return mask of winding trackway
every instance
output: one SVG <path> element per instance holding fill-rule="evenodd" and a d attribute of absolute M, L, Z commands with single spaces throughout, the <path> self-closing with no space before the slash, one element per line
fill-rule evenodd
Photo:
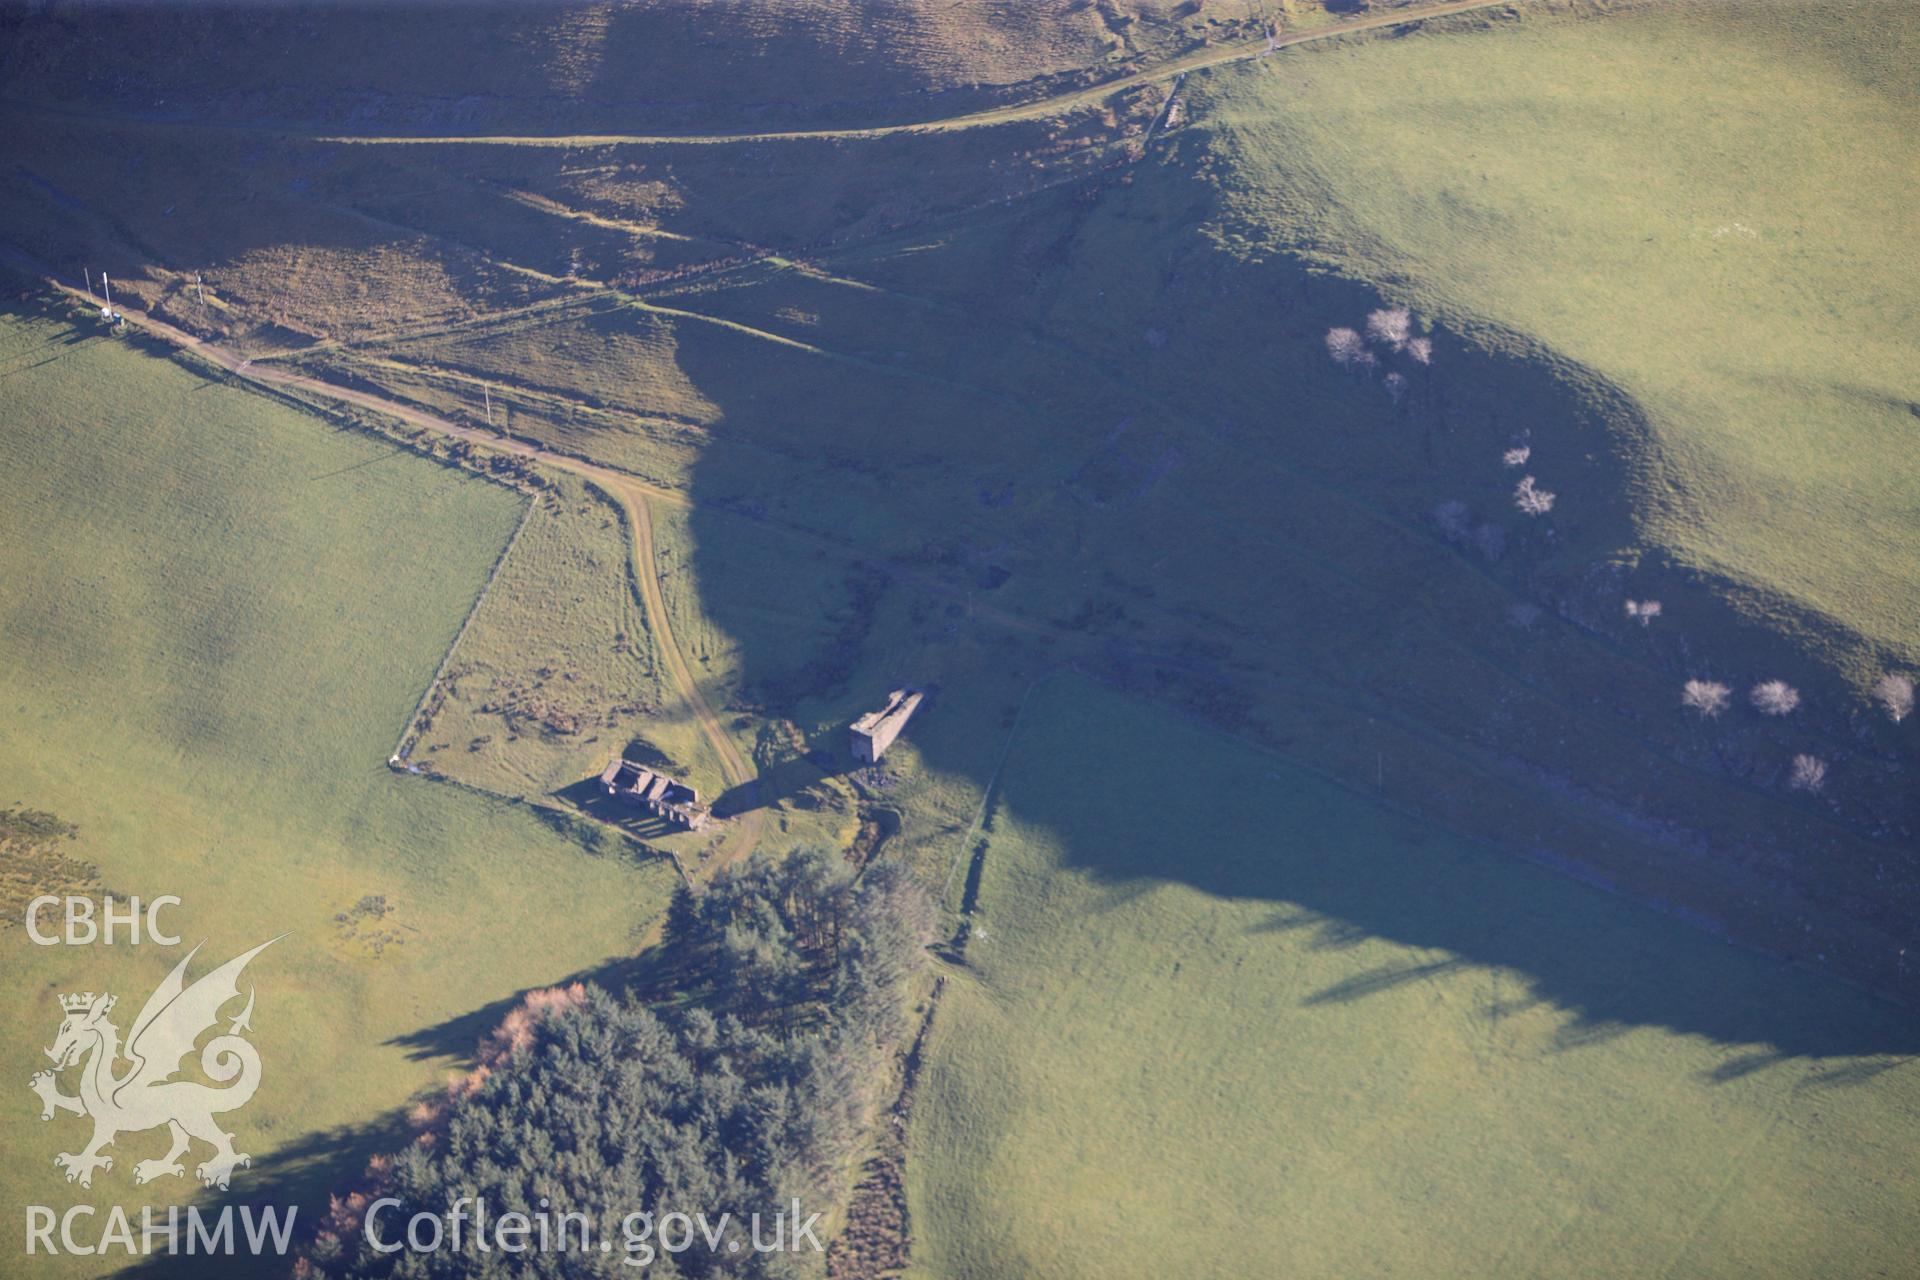
<path fill-rule="evenodd" d="M 470 144 L 569 148 L 608 145 L 707 145 L 805 140 L 858 140 L 919 133 L 938 133 L 1047 117 L 1104 100 L 1116 93 L 1178 77 L 1199 69 L 1260 58 L 1285 47 L 1478 10 L 1513 6 L 1518 0 L 1441 0 L 1280 36 L 1193 53 L 1115 79 L 1031 101 L 920 122 L 845 128 L 713 134 L 647 135 L 640 134 L 412 136 L 376 135 L 306 135 L 323 142 L 385 145 Z"/>
<path fill-rule="evenodd" d="M 1101 101 L 1119 92 L 1173 79 L 1199 69 L 1258 59 L 1288 47 L 1366 31 L 1379 30 L 1477 10 L 1518 7 L 1522 0 L 1439 0 L 1275 37 L 1199 51 L 1106 81 L 1025 102 L 917 122 L 826 129 L 697 134 L 449 135 L 426 136 L 330 134 L 220 121 L 116 116 L 0 98 L 6 107 L 49 115 L 108 121 L 118 120 L 156 127 L 226 130 L 324 142 L 370 145 L 443 145 L 460 144 L 568 148 L 614 145 L 708 145 L 815 140 L 859 140 L 920 133 L 938 133 L 1043 118 Z"/>
<path fill-rule="evenodd" d="M 647 484 L 632 476 L 529 444 L 458 424 L 399 402 L 270 366 L 261 366 L 138 310 L 121 307 L 120 314 L 146 332 L 199 355 L 240 378 L 271 388 L 296 390 L 364 408 L 435 433 L 467 441 L 500 453 L 516 455 L 584 477 L 619 501 L 630 529 L 633 575 L 664 666 L 714 750 L 730 789 L 750 785 L 757 776 L 728 735 L 696 682 L 672 634 L 656 564 L 649 501 L 659 501 L 689 508 L 693 504 L 682 494 Z M 764 826 L 764 812 L 754 806 L 729 821 L 729 834 L 711 864 L 717 870 L 747 856 L 756 846 Z M 83 299 L 81 292 L 50 278 L 47 283 L 76 300 Z"/>
<path fill-rule="evenodd" d="M 723 773 L 731 787 L 751 787 L 757 776 L 727 734 L 699 687 L 671 631 L 667 608 L 659 585 L 648 496 L 651 489 L 634 479 L 584 463 L 567 464 L 553 455 L 542 455 L 542 461 L 587 476 L 617 499 L 625 510 L 631 532 L 633 570 L 647 616 L 656 633 L 662 660 L 720 760 Z M 758 842 L 764 823 L 764 812 L 749 794 L 749 806 L 730 822 L 732 829 L 714 861 L 715 870 L 747 856 Z M 490 448 L 499 448 L 498 440 L 479 433 L 478 438 Z"/>
<path fill-rule="evenodd" d="M 1047 117 L 1104 100 L 1116 93 L 1178 77 L 1199 69 L 1260 58 L 1285 47 L 1478 10 L 1513 6 L 1518 0 L 1440 0 L 1316 28 L 1190 54 L 1115 79 L 1031 101 L 920 122 L 859 127 L 718 134 L 645 135 L 641 134 L 413 136 L 375 135 L 309 135 L 316 141 L 381 145 L 470 144 L 568 148 L 610 145 L 707 145 L 805 140 L 859 140 L 907 134 L 945 132 Z"/>
<path fill-rule="evenodd" d="M 715 752 L 729 788 L 750 786 L 757 775 L 728 736 L 701 690 L 673 636 L 656 564 L 649 502 L 691 507 L 687 497 L 606 467 L 457 423 L 381 396 L 250 361 L 144 313 L 125 309 L 124 316 L 151 334 L 198 354 L 238 377 L 268 387 L 296 390 L 364 408 L 419 428 L 580 475 L 608 492 L 621 504 L 629 524 L 634 579 L 650 624 L 654 627 L 663 664 Z M 1200 52 L 1112 80 L 1034 101 L 922 122 L 854 128 L 730 134 L 412 137 L 311 135 L 320 141 L 373 145 L 458 144 L 569 147 L 628 144 L 646 145 L 751 143 L 793 140 L 869 139 L 905 134 L 945 132 L 1053 116 L 1140 86 L 1180 77 L 1194 70 L 1258 58 L 1285 47 L 1478 10 L 1509 6 L 1514 0 L 1442 0 L 1265 40 Z M 717 870 L 746 856 L 756 847 L 764 826 L 764 812 L 751 806 L 735 820 L 713 864 Z M 1027 631 L 1053 631 L 1045 623 L 987 608 L 999 623 Z M 81 294 L 45 273 L 51 286 L 79 300 Z"/>

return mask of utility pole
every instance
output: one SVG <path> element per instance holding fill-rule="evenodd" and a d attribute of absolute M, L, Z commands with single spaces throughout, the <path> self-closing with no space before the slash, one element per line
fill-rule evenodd
<path fill-rule="evenodd" d="M 487 419 L 490 428 L 494 425 L 491 410 L 490 389 L 483 382 L 483 394 L 485 398 Z"/>
<path fill-rule="evenodd" d="M 83 267 L 83 275 L 85 279 L 86 289 L 90 302 L 97 304 L 98 300 L 93 294 L 91 290 L 90 269 Z"/>
<path fill-rule="evenodd" d="M 108 275 L 103 270 L 103 289 L 105 296 L 105 304 L 102 310 L 103 317 L 111 322 L 116 318 L 114 314 L 111 302 L 110 283 Z"/>
<path fill-rule="evenodd" d="M 195 281 L 197 298 L 200 303 L 204 304 L 204 296 L 202 284 L 202 277 L 200 272 L 196 271 Z"/>

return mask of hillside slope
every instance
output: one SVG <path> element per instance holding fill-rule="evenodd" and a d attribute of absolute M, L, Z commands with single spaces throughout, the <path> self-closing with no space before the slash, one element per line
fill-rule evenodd
<path fill-rule="evenodd" d="M 1898 448 L 1903 295 L 1862 282 L 1904 244 L 1884 160 L 1852 172 L 1837 139 L 1872 125 L 1887 65 L 1844 40 L 1794 44 L 1797 17 L 1702 7 L 1473 17 L 1216 68 L 1091 105 L 931 134 L 668 143 L 354 143 L 305 132 L 45 113 L 8 143 L 16 176 L 0 190 L 13 242 L 70 277 L 98 267 L 155 314 L 270 359 L 619 467 L 686 494 L 701 606 L 730 644 L 713 695 L 827 734 L 856 696 L 843 678 L 974 680 L 1001 644 L 1040 664 L 1068 662 L 1388 792 L 1453 827 L 1606 879 L 1747 940 L 1901 988 L 1920 880 L 1911 839 L 1913 734 L 1874 713 L 1865 686 L 1911 651 L 1912 564 L 1899 554 L 1911 457 Z M 725 563 L 742 519 L 779 529 L 764 554 L 809 565 L 826 552 L 945 593 L 919 599 L 884 653 L 850 637 L 835 680 L 803 689 L 748 580 Z M 1744 174 L 1780 167 L 1783 136 L 1818 154 L 1822 183 L 1782 187 L 1836 247 L 1796 256 L 1735 231 Z M 1688 679 L 1791 682 L 1804 702 L 1792 717 L 1688 718 L 1677 704 Z M 1399 297 L 1428 357 L 1376 345 L 1372 370 L 1336 368 L 1323 338 Z M 623 78 L 649 82 L 672 70 L 672 45 L 623 54 Z M 1787 312 L 1802 297 L 1845 299 L 1804 338 Z M 1528 474 L 1557 502 L 1543 519 L 1516 510 L 1513 491 Z M 1712 286 L 1730 328 L 1705 326 L 1678 308 Z M 1668 290 L 1670 329 L 1644 321 L 1635 290 Z M 836 85 L 825 57 L 794 69 L 820 98 Z M 1800 755 L 1824 762 L 1823 792 L 1792 788 Z M 1475 149 L 1511 156 L 1507 170 L 1462 177 Z M 1591 172 L 1612 182 L 1607 217 L 1587 216 Z M 1623 610 L 1644 598 L 1665 611 L 1644 627 Z M 1796 56 L 1758 60 L 1762 32 Z M 928 761 L 966 775 L 976 755 Z M 436 72 L 479 84 L 480 64 Z"/>
<path fill-rule="evenodd" d="M 825 0 L 769 5 L 740 0 L 684 0 L 671 4 L 606 2 L 524 5 L 485 0 L 430 5 L 54 6 L 30 15 L 12 12 L 17 29 L 0 64 L 11 85 L 33 84 L 33 100 L 221 124 L 264 123 L 400 131 L 479 131 L 508 122 L 521 129 L 622 129 L 639 119 L 691 127 L 766 127 L 780 123 L 865 122 L 879 113 L 915 112 L 931 116 L 1032 93 L 1050 79 L 1098 74 L 1217 40 L 1251 36 L 1258 28 L 1250 9 L 1223 19 L 1177 0 L 877 0 L 857 7 Z"/>
<path fill-rule="evenodd" d="M 1201 117 L 1232 174 L 1234 230 L 1378 286 L 1457 327 L 1493 327 L 1585 365 L 1632 397 L 1650 425 L 1629 481 L 1640 548 L 1683 568 L 1733 581 L 1746 608 L 1867 683 L 1888 663 L 1920 663 L 1920 569 L 1911 496 L 1920 486 L 1920 456 L 1912 447 L 1920 411 L 1920 293 L 1910 269 L 1920 250 L 1910 199 L 1920 101 L 1909 72 L 1920 37 L 1910 6 L 1869 2 L 1824 6 L 1698 4 L 1633 8 L 1592 20 L 1486 35 L 1472 32 L 1309 51 L 1285 65 L 1213 76 Z M 1550 467 L 1558 424 L 1517 421 Z"/>
<path fill-rule="evenodd" d="M 1523 4 L 1065 97 L 1058 107 L 972 116 L 1246 32 L 1220 10 L 902 0 L 847 6 L 470 7 L 457 30 L 429 10 L 147 10 L 119 27 L 81 11 L 11 12 L 0 252 L 25 273 L 96 288 L 221 348 L 228 368 L 346 388 L 472 450 L 502 432 L 522 451 L 660 497 L 651 555 L 592 494 L 561 485 L 478 615 L 421 758 L 464 788 L 563 807 L 594 791 L 597 760 L 619 749 L 720 784 L 640 634 L 668 618 L 712 738 L 754 765 L 714 800 L 780 840 L 902 860 L 945 892 L 952 936 L 905 1159 L 928 1272 L 1120 1271 L 1159 1170 L 1188 1180 L 1190 1221 L 1149 1238 L 1162 1264 L 1234 1269 L 1231 1227 L 1248 1188 L 1321 1211 L 1304 1225 L 1256 1203 L 1265 1245 L 1343 1273 L 1427 1264 L 1461 1274 L 1734 1269 L 1849 1231 L 1843 1265 L 1894 1267 L 1905 1250 L 1912 1019 L 1832 980 L 1920 999 L 1919 720 L 1894 723 L 1868 697 L 1875 679 L 1919 664 L 1914 372 L 1912 9 L 1900 6 Z M 903 683 L 937 691 L 880 769 L 851 768 L 846 723 Z M 228 438 L 181 423 L 163 462 L 217 455 Z M 1795 687 L 1799 706 L 1767 715 L 1750 695 L 1770 679 Z M 1717 715 L 1682 708 L 1687 680 L 1725 685 Z M 606 895 L 602 869 L 553 877 L 565 894 Z M 940 130 L 781 134 L 944 118 Z M 1103 1249 L 1072 1257 L 1054 1229 L 1069 1219 Z"/>

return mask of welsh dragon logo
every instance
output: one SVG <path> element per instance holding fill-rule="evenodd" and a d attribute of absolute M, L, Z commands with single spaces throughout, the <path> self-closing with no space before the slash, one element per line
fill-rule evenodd
<path fill-rule="evenodd" d="M 213 1147 L 213 1156 L 195 1168 L 205 1186 L 226 1189 L 234 1168 L 250 1164 L 250 1156 L 235 1151 L 232 1135 L 222 1130 L 213 1117 L 242 1107 L 255 1095 L 262 1074 L 258 1052 L 240 1033 L 249 1030 L 255 996 L 250 986 L 244 1009 L 199 1052 L 200 1071 L 223 1088 L 174 1078 L 204 1032 L 217 1025 L 221 1009 L 240 995 L 238 980 L 246 965 L 277 938 L 253 948 L 188 985 L 184 975 L 199 946 L 182 959 L 148 999 L 130 1028 L 123 1050 L 118 1028 L 109 1019 L 117 998 L 105 993 L 60 996 L 64 1018 L 53 1046 L 45 1051 L 56 1066 L 34 1074 L 28 1085 L 43 1103 L 42 1120 L 51 1120 L 60 1110 L 88 1116 L 95 1122 L 92 1139 L 80 1153 L 60 1153 L 54 1160 L 69 1181 L 90 1188 L 95 1169 L 112 1171 L 113 1159 L 101 1153 L 120 1135 L 165 1126 L 171 1141 L 162 1158 L 142 1160 L 133 1166 L 136 1184 L 185 1173 L 180 1161 L 196 1139 Z M 78 1096 L 61 1093 L 56 1074 L 80 1066 Z M 117 1071 L 123 1056 L 130 1065 Z"/>

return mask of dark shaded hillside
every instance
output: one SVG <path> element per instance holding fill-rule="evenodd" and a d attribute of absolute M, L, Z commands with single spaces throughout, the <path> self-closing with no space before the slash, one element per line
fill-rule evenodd
<path fill-rule="evenodd" d="M 1183 20 L 1172 0 L 1095 4 L 1069 0 L 886 0 L 857 6 L 818 0 L 779 5 L 713 0 L 658 4 L 506 3 L 472 0 L 400 5 L 275 3 L 170 5 L 10 4 L 0 19 L 12 29 L 1 68 L 12 94 L 73 107 L 217 124 L 271 124 L 366 131 L 627 130 L 641 117 L 653 128 L 739 128 L 867 123 L 900 114 L 933 117 L 1032 94 L 1042 85 L 1113 70 L 1214 39 L 1243 35 L 1240 21 Z"/>
<path fill-rule="evenodd" d="M 1830 664 L 1729 609 L 1719 583 L 1676 570 L 1640 541 L 1630 481 L 1650 460 L 1646 410 L 1601 374 L 1510 330 L 1409 319 L 1430 357 L 1375 342 L 1369 367 L 1330 361 L 1325 336 L 1386 305 L 1375 288 L 1326 274 L 1244 222 L 1232 158 L 1153 86 L 1058 118 L 911 136 L 683 145 L 373 145 L 183 123 L 221 114 L 204 86 L 166 104 L 174 123 L 40 116 L 8 145 L 8 237 L 67 274 L 108 266 L 130 295 L 174 322 L 323 377 L 372 388 L 473 424 L 496 407 L 514 433 L 663 482 L 687 494 L 700 608 L 739 653 L 713 680 L 740 715 L 791 718 L 820 750 L 864 699 L 902 679 L 937 682 L 989 724 L 1038 672 L 1069 667 L 1168 704 L 1446 826 L 1689 918 L 1711 931 L 1911 994 L 1904 954 L 1920 918 L 1909 734 L 1864 717 Z M 514 92 L 479 109 L 489 127 L 537 132 L 553 122 L 526 46 L 554 36 L 525 16 L 469 25 L 474 51 L 423 70 L 437 100 L 490 94 L 487 58 L 515 67 Z M 826 654 L 802 649 L 731 569 L 736 557 L 870 583 Z M 1681 681 L 1705 673 L 1738 685 L 1778 676 L 1804 690 L 1808 708 L 1786 727 L 1745 710 L 1709 725 L 1678 711 Z M 639 38 L 661 11 L 618 12 L 606 32 L 618 56 L 590 82 L 617 96 L 678 74 L 680 47 Z M 784 65 L 806 103 L 901 91 L 896 66 L 821 58 Z M 919 750 L 931 769 L 984 783 L 993 750 L 931 727 Z M 116 110 L 127 99 L 67 82 L 51 54 L 22 91 Z M 241 67 L 257 30 L 296 47 L 279 15 L 260 28 L 210 26 L 194 39 Z M 720 119 L 774 83 L 707 71 Z M 1834 767 L 1819 796 L 1788 789 L 1792 757 L 1811 751 Z M 590 89 L 588 102 L 631 104 L 622 128 L 671 127 L 684 117 Z M 435 15 L 414 9 L 387 36 L 396 51 L 436 38 Z M 1534 473 L 1559 502 L 1537 517 L 1515 508 L 1516 482 Z M 413 77 L 375 60 L 355 72 L 383 92 L 413 93 Z M 1662 620 L 1642 627 L 1623 606 L 1661 599 Z"/>
<path fill-rule="evenodd" d="M 1178 142 L 1171 156 L 1121 182 L 1037 197 L 1012 215 L 850 254 L 835 270 L 890 291 L 879 300 L 784 277 L 701 296 L 701 309 L 744 323 L 769 323 L 783 308 L 813 315 L 816 342 L 881 358 L 894 342 L 941 384 L 891 377 L 871 433 L 835 423 L 836 464 L 816 480 L 815 414 L 835 374 L 785 364 L 768 378 L 804 392 L 801 405 L 743 394 L 737 343 L 688 334 L 677 364 L 715 407 L 725 442 L 787 457 L 780 493 L 745 449 L 715 445 L 696 468 L 697 526 L 720 531 L 742 504 L 812 527 L 833 490 L 857 494 L 869 521 L 885 510 L 896 555 L 936 567 L 956 593 L 1007 574 L 981 601 L 1051 625 L 1053 658 L 1187 710 L 1508 848 L 1688 916 L 1710 930 L 1901 985 L 1920 875 L 1911 844 L 1910 744 L 1856 711 L 1846 683 L 1791 643 L 1739 617 L 1712 583 L 1641 552 L 1624 492 L 1647 428 L 1636 405 L 1600 377 L 1510 335 L 1435 333 L 1431 366 L 1402 366 L 1411 386 L 1396 400 L 1375 375 L 1343 374 L 1324 356 L 1327 326 L 1360 322 L 1379 297 L 1280 256 L 1239 253 L 1206 194 L 1213 179 Z M 1729 675 L 1778 670 L 1805 692 L 1811 706 L 1787 732 L 1749 713 L 1709 727 L 1678 712 L 1678 691 L 1710 650 Z M 1564 501 L 1544 520 L 1515 512 L 1503 452 L 1523 442 Z M 1782 786 L 1796 749 L 1846 763 L 1827 794 L 1811 802 Z M 1641 597 L 1668 600 L 1671 614 L 1644 628 L 1622 606 Z M 935 616 L 919 633 L 929 647 L 952 622 Z M 1460 503 L 1459 528 L 1436 512 Z"/>

